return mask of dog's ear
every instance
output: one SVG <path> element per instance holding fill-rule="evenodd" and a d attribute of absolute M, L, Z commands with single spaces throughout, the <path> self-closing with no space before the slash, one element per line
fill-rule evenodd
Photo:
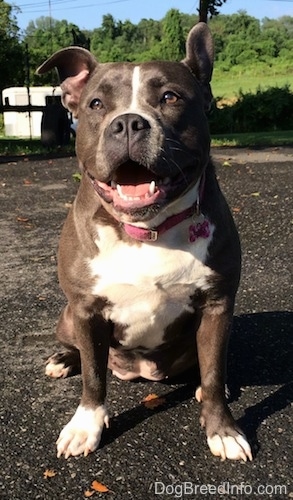
<path fill-rule="evenodd" d="M 211 33 L 206 23 L 200 22 L 192 28 L 188 36 L 186 44 L 186 57 L 182 62 L 187 65 L 195 76 L 199 81 L 202 87 L 205 104 L 205 109 L 209 111 L 212 99 L 212 94 L 210 84 L 213 69 L 214 51 L 214 46 Z"/>
<path fill-rule="evenodd" d="M 79 47 L 67 47 L 56 52 L 37 69 L 36 73 L 40 75 L 45 73 L 56 67 L 58 73 L 62 91 L 62 102 L 65 108 L 69 109 L 76 118 L 77 116 L 79 101 L 82 90 L 88 80 L 90 75 L 94 70 L 98 63 L 92 54 L 86 49 Z"/>

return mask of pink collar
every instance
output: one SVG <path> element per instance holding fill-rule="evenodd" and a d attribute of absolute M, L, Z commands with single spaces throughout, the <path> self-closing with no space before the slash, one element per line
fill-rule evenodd
<path fill-rule="evenodd" d="M 162 223 L 154 229 L 150 229 L 134 226 L 130 224 L 124 223 L 123 226 L 126 233 L 134 239 L 141 241 L 156 241 L 160 235 L 161 235 L 184 220 L 189 218 L 195 214 L 197 210 L 197 203 L 194 203 L 192 206 L 180 213 L 169 217 Z"/>

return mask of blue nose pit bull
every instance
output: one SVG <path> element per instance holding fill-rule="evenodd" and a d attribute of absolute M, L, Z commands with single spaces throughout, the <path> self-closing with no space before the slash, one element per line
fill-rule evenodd
<path fill-rule="evenodd" d="M 40 75 L 56 67 L 61 81 L 63 103 L 78 119 L 76 147 L 82 178 L 78 192 L 63 229 L 59 249 L 59 279 L 68 300 L 57 325 L 57 337 L 67 349 L 52 356 L 47 362 L 46 373 L 53 377 L 65 377 L 73 373 L 82 372 L 83 389 L 81 401 L 73 417 L 62 431 L 57 442 L 57 456 L 86 455 L 98 447 L 104 425 L 108 426 L 108 415 L 105 403 L 107 366 L 119 379 L 128 380 L 141 377 L 151 380 L 159 380 L 179 374 L 192 366 L 198 357 L 201 381 L 195 397 L 202 403 L 200 422 L 206 430 L 208 444 L 212 453 L 223 458 L 251 460 L 250 445 L 230 414 L 225 398 L 226 352 L 240 272 L 240 248 L 238 236 L 229 210 L 217 182 L 213 165 L 210 159 L 210 139 L 205 111 L 209 108 L 211 98 L 210 81 L 212 72 L 213 46 L 209 28 L 200 22 L 189 32 L 185 59 L 181 62 L 113 63 L 99 64 L 87 50 L 77 47 L 70 47 L 56 53 L 37 70 Z"/>

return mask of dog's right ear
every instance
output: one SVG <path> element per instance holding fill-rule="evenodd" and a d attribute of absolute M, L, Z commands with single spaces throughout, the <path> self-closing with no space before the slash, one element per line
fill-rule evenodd
<path fill-rule="evenodd" d="M 76 118 L 78 114 L 78 107 L 81 93 L 90 75 L 98 65 L 97 61 L 89 51 L 80 47 L 69 47 L 60 50 L 55 53 L 38 68 L 36 72 L 39 75 L 43 74 L 56 67 L 58 73 L 62 91 L 62 102 L 65 108 L 69 109 Z"/>

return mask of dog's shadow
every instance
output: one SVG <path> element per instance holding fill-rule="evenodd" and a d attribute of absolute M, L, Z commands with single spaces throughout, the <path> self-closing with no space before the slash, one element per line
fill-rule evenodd
<path fill-rule="evenodd" d="M 256 432 L 259 426 L 265 419 L 288 406 L 293 400 L 293 366 L 292 362 L 293 356 L 293 312 L 275 311 L 243 315 L 234 318 L 233 336 L 231 336 L 228 369 L 228 378 L 232 401 L 238 399 L 241 387 L 258 386 L 280 386 L 274 392 L 256 404 L 245 409 L 244 414 L 238 422 L 252 443 L 258 448 L 256 436 Z"/>
<path fill-rule="evenodd" d="M 292 362 L 292 339 L 293 313 L 281 311 L 242 315 L 234 317 L 233 330 L 230 342 L 228 360 L 228 385 L 231 393 L 230 402 L 236 400 L 240 395 L 240 387 L 255 386 L 281 386 L 272 394 L 256 404 L 246 409 L 244 415 L 238 422 L 253 445 L 254 449 L 258 448 L 256 437 L 257 427 L 268 417 L 288 406 L 293 401 Z M 111 418 L 111 432 L 103 433 L 101 447 L 108 445 L 126 432 L 153 415 L 153 411 L 148 409 L 142 404 Z M 165 397 L 167 401 L 155 411 L 163 411 L 176 406 L 193 397 L 198 377 L 197 369 L 193 369 L 179 377 L 163 384 L 178 384 L 177 388 L 171 390 Z"/>

